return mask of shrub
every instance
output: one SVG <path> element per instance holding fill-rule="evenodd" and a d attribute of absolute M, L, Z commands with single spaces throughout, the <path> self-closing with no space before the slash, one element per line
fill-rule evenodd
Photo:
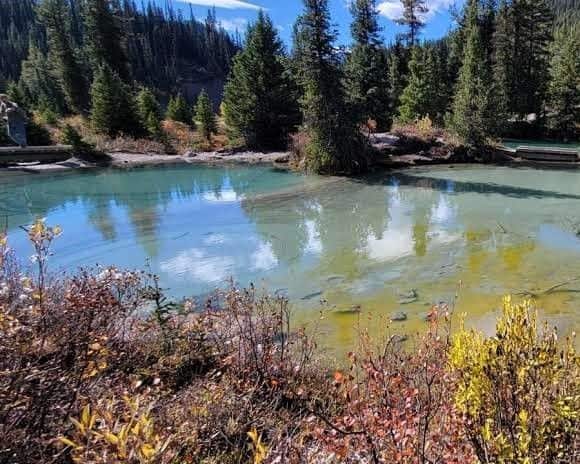
<path fill-rule="evenodd" d="M 580 369 L 572 340 L 567 340 L 563 347 L 559 345 L 556 332 L 547 329 L 539 330 L 536 312 L 532 310 L 530 302 L 516 304 L 509 298 L 505 298 L 503 308 L 503 313 L 497 324 L 496 337 L 486 338 L 474 331 L 462 330 L 454 336 L 449 359 L 453 371 L 458 377 L 455 401 L 457 407 L 465 417 L 466 432 L 481 463 L 576 463 L 580 417 Z"/>

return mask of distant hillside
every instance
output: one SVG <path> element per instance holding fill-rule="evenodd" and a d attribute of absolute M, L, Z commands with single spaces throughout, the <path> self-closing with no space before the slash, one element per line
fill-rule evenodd
<path fill-rule="evenodd" d="M 210 11 L 207 18 L 202 22 L 194 18 L 191 10 L 185 12 L 173 10 L 169 1 L 163 9 L 150 2 L 137 5 L 134 0 L 124 0 L 116 13 L 124 38 L 124 43 L 129 60 L 132 79 L 162 91 L 173 91 L 182 90 L 193 96 L 201 86 L 207 87 L 216 97 L 229 70 L 231 60 L 239 48 L 239 41 L 234 40 L 218 23 L 214 13 Z M 46 52 L 46 39 L 44 29 L 38 22 L 35 10 L 36 0 L 1 0 L 0 12 L 0 90 L 8 80 L 17 80 L 20 74 L 21 62 L 27 57 L 29 45 L 33 44 Z M 83 42 L 82 0 L 71 0 L 71 29 L 77 52 L 83 54 Z"/>

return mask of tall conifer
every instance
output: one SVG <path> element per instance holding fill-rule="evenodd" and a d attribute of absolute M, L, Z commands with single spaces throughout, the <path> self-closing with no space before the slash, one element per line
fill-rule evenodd
<path fill-rule="evenodd" d="M 334 47 L 336 33 L 332 26 L 327 0 L 304 0 L 304 11 L 299 20 L 297 35 L 300 39 L 299 62 L 299 76 L 304 95 L 301 102 L 308 139 L 306 150 L 306 169 L 321 173 L 354 172 L 364 170 L 367 164 L 365 145 L 356 124 L 356 117 L 346 103 L 345 93 L 342 83 L 339 58 Z"/>
<path fill-rule="evenodd" d="M 460 72 L 453 104 L 452 126 L 459 136 L 472 146 L 478 146 L 484 144 L 486 138 L 491 131 L 491 85 L 490 72 L 486 57 L 486 52 L 482 40 L 481 27 L 479 21 L 480 0 L 469 0 L 467 6 L 465 32 L 466 42 L 462 66 Z"/>
<path fill-rule="evenodd" d="M 70 31 L 70 12 L 66 0 L 43 0 L 39 9 L 40 17 L 47 30 L 50 50 L 50 56 L 54 59 L 56 73 L 59 78 L 68 105 L 71 110 L 78 113 L 85 111 L 87 104 L 87 87 L 81 67 L 77 61 L 72 45 L 73 41 Z"/>
<path fill-rule="evenodd" d="M 553 54 L 550 67 L 549 102 L 549 126 L 557 135 L 567 138 L 577 138 L 580 134 L 580 28 L 561 28 L 556 35 L 556 40 L 553 46 Z"/>
<path fill-rule="evenodd" d="M 95 130 L 98 132 L 113 136 L 124 134 L 136 136 L 142 134 L 142 127 L 139 120 L 136 106 L 129 87 L 123 82 L 119 76 L 106 65 L 101 65 L 95 74 L 94 81 L 91 88 L 91 121 Z"/>
<path fill-rule="evenodd" d="M 260 11 L 257 21 L 248 28 L 245 47 L 235 58 L 224 92 L 224 114 L 229 133 L 235 137 L 241 137 L 247 146 L 252 147 L 273 148 L 283 146 L 289 133 L 295 130 L 300 120 L 296 87 L 284 62 L 283 46 L 270 19 L 264 12 Z"/>
<path fill-rule="evenodd" d="M 346 89 L 349 100 L 356 110 L 362 123 L 372 119 L 377 122 L 379 130 L 385 130 L 389 128 L 391 121 L 389 103 L 388 60 L 379 34 L 378 13 L 375 0 L 353 0 L 351 7 L 351 13 L 353 17 L 351 32 L 355 43 L 346 63 Z"/>
<path fill-rule="evenodd" d="M 406 26 L 408 30 L 404 35 L 407 39 L 407 43 L 411 48 L 417 43 L 420 32 L 425 27 L 425 23 L 423 17 L 429 10 L 425 3 L 425 0 L 401 0 L 403 11 L 403 16 L 395 21 L 399 24 Z"/>
<path fill-rule="evenodd" d="M 96 68 L 105 64 L 122 79 L 126 81 L 129 75 L 127 57 L 124 48 L 122 31 L 119 23 L 119 19 L 114 13 L 119 11 L 113 9 L 112 0 L 85 0 L 84 7 L 84 13 L 85 39 L 87 46 L 87 51 L 92 64 Z"/>
<path fill-rule="evenodd" d="M 200 94 L 199 94 L 195 108 L 195 121 L 198 128 L 205 140 L 209 141 L 211 140 L 211 136 L 217 134 L 218 127 L 217 126 L 217 122 L 212 103 L 206 90 L 204 88 Z"/>

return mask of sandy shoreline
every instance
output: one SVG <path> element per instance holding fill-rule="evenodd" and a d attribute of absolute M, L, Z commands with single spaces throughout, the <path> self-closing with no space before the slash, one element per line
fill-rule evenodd
<path fill-rule="evenodd" d="M 111 158 L 108 167 L 120 169 L 125 169 L 152 166 L 171 165 L 181 164 L 198 165 L 245 164 L 287 164 L 290 154 L 286 152 L 272 152 L 268 153 L 245 151 L 241 152 L 203 152 L 197 153 L 191 152 L 181 155 L 171 155 L 152 153 L 138 153 L 118 152 L 106 154 Z M 41 172 L 56 172 L 77 169 L 92 169 L 102 166 L 73 157 L 64 161 L 52 163 L 22 163 L 10 166 L 0 167 L 0 171 Z"/>

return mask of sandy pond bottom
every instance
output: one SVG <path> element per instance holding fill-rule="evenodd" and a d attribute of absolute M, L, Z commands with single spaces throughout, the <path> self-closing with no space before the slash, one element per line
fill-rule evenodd
<path fill-rule="evenodd" d="M 519 169 L 487 166 L 461 166 L 409 170 L 356 180 L 303 176 L 266 167 L 226 167 L 172 166 L 126 170 L 40 174 L 0 174 L 0 216 L 7 218 L 10 242 L 21 258 L 31 251 L 19 226 L 31 223 L 37 215 L 63 227 L 65 235 L 56 242 L 51 268 L 72 271 L 79 266 L 114 265 L 125 268 L 151 268 L 174 297 L 207 294 L 232 277 L 243 286 L 251 283 L 290 298 L 296 311 L 296 322 L 317 324 L 324 345 L 338 353 L 352 348 L 358 323 L 377 335 L 415 332 L 426 324 L 423 319 L 433 303 L 452 302 L 458 293 L 456 313 L 466 313 L 468 323 L 491 333 L 502 295 L 527 290 L 542 290 L 580 275 L 580 171 Z M 564 335 L 577 329 L 580 318 L 580 283 L 537 299 L 542 316 Z M 388 320 L 394 312 L 405 312 L 407 321 L 388 324 Z"/>

